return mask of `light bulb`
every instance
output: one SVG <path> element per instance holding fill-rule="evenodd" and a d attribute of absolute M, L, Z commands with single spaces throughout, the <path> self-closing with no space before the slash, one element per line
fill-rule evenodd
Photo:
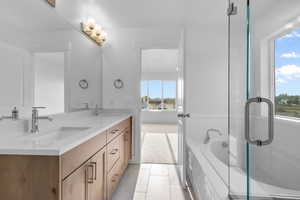
<path fill-rule="evenodd" d="M 95 34 L 98 36 L 100 36 L 102 28 L 100 27 L 102 26 L 96 25 L 95 28 Z"/>
<path fill-rule="evenodd" d="M 103 40 L 98 37 L 97 37 L 95 41 L 99 44 L 102 44 Z"/>
<path fill-rule="evenodd" d="M 100 40 L 101 38 L 104 42 L 107 38 L 107 33 L 104 31 L 102 31 L 100 36 Z"/>
<path fill-rule="evenodd" d="M 96 40 L 98 37 L 96 33 L 94 31 L 90 36 L 92 39 Z"/>
<path fill-rule="evenodd" d="M 84 32 L 88 35 L 91 35 L 93 31 L 92 31 L 88 25 L 84 23 L 82 23 L 82 27 L 83 31 Z"/>
<path fill-rule="evenodd" d="M 96 24 L 95 25 L 95 20 L 93 18 L 89 18 L 87 21 L 87 24 L 86 24 L 92 31 L 94 29 Z"/>

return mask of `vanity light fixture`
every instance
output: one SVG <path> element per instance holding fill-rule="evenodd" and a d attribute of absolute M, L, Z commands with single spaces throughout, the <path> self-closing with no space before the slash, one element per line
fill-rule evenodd
<path fill-rule="evenodd" d="M 53 7 L 55 7 L 56 1 L 57 0 L 47 0 L 48 3 Z"/>
<path fill-rule="evenodd" d="M 103 44 L 107 39 L 107 34 L 102 28 L 102 27 L 96 24 L 94 19 L 90 18 L 86 21 L 81 23 L 81 28 L 84 33 L 91 39 L 99 45 L 102 46 Z"/>

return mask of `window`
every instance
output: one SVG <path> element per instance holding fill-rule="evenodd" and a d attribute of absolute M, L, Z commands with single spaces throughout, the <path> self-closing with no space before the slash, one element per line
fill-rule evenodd
<path fill-rule="evenodd" d="M 163 104 L 164 104 L 166 109 L 171 110 L 173 109 L 173 111 L 176 107 L 175 98 L 176 100 L 176 82 L 174 81 L 164 81 L 163 84 L 163 95 L 164 99 L 163 100 Z"/>
<path fill-rule="evenodd" d="M 175 110 L 176 108 L 176 81 L 170 81 L 152 80 L 148 80 L 146 81 L 142 81 L 141 84 L 141 95 L 142 109 L 151 110 Z"/>
<path fill-rule="evenodd" d="M 275 80 L 275 110 L 277 115 L 300 118 L 300 29 L 297 29 L 275 40 Z"/>
<path fill-rule="evenodd" d="M 156 110 L 160 108 L 161 104 L 162 94 L 161 89 L 162 91 L 162 81 L 159 81 L 155 80 L 153 81 L 148 81 L 148 98 L 149 96 L 148 105 L 148 109 L 152 110 Z"/>

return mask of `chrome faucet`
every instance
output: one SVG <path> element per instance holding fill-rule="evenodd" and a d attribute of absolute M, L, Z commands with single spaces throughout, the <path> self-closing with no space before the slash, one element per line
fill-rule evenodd
<path fill-rule="evenodd" d="M 19 112 L 15 106 L 11 113 L 11 116 L 4 116 L 0 117 L 0 121 L 4 119 L 10 119 L 14 120 L 14 121 L 19 119 Z"/>
<path fill-rule="evenodd" d="M 99 111 L 98 104 L 96 104 L 94 112 L 94 113 L 97 117 L 99 115 Z"/>
<path fill-rule="evenodd" d="M 218 133 L 219 136 L 222 136 L 222 133 L 219 129 L 211 128 L 206 131 L 206 136 L 203 143 L 206 144 L 208 144 L 211 138 L 210 133 L 213 132 Z"/>
<path fill-rule="evenodd" d="M 33 108 L 32 111 L 32 120 L 31 133 L 38 134 L 39 130 L 39 120 L 44 119 L 51 121 L 54 119 L 51 118 L 46 116 L 42 117 L 39 117 L 38 113 L 38 109 L 44 109 L 47 107 L 31 107 Z"/>

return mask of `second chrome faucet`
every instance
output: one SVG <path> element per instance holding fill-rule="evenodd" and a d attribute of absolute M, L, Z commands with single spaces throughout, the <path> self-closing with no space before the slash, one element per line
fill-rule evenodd
<path fill-rule="evenodd" d="M 39 132 L 39 120 L 44 119 L 51 121 L 53 120 L 52 118 L 45 116 L 40 117 L 38 113 L 38 109 L 44 109 L 47 107 L 32 107 L 32 120 L 31 129 L 31 133 L 38 134 Z"/>

